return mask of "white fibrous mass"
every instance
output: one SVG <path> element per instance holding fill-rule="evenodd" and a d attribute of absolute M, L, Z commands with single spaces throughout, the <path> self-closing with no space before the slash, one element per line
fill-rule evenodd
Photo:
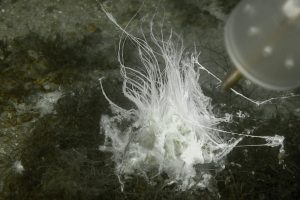
<path fill-rule="evenodd" d="M 121 75 L 123 79 L 123 92 L 126 98 L 133 102 L 135 107 L 129 110 L 119 107 L 108 98 L 102 85 L 102 90 L 105 97 L 110 103 L 114 116 L 101 115 L 101 127 L 105 136 L 105 143 L 99 148 L 103 151 L 111 151 L 116 167 L 116 173 L 121 183 L 128 177 L 138 174 L 150 181 L 159 174 L 166 173 L 168 182 L 177 184 L 179 189 L 185 190 L 193 186 L 208 187 L 211 174 L 206 170 L 201 171 L 201 167 L 208 164 L 212 167 L 221 168 L 225 158 L 230 152 L 246 135 L 222 131 L 219 126 L 221 122 L 228 122 L 228 116 L 224 114 L 224 117 L 217 117 L 212 111 L 211 99 L 204 95 L 199 84 L 201 73 L 205 73 L 198 61 L 198 54 L 194 52 L 185 52 L 182 41 L 179 36 L 171 33 L 167 39 L 158 38 L 153 34 L 152 27 L 150 33 L 151 42 L 135 37 L 118 25 L 112 15 L 106 12 L 109 18 L 122 32 L 122 37 L 130 39 L 137 47 L 137 51 L 141 62 L 141 66 L 133 68 L 125 65 L 123 61 L 123 54 L 122 47 L 125 40 L 120 40 L 118 57 L 121 68 Z M 283 140 L 277 136 L 276 142 L 272 142 L 272 137 L 266 137 L 268 145 L 282 145 Z"/>

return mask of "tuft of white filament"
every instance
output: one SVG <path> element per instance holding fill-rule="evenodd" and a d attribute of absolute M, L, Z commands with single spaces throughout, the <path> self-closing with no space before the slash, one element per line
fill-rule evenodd
<path fill-rule="evenodd" d="M 123 92 L 126 97 L 135 104 L 135 108 L 130 110 L 123 109 L 111 101 L 107 96 L 100 80 L 102 91 L 105 97 L 109 102 L 114 113 L 112 117 L 101 115 L 101 127 L 105 135 L 105 143 L 99 148 L 104 151 L 111 151 L 116 165 L 116 172 L 121 183 L 129 176 L 138 174 L 150 181 L 159 174 L 163 173 L 167 174 L 169 183 L 176 183 L 179 189 L 185 190 L 193 186 L 208 187 L 210 175 L 208 171 L 201 170 L 201 166 L 209 164 L 217 168 L 222 164 L 226 156 L 246 135 L 233 133 L 220 130 L 219 123 L 228 121 L 228 117 L 217 117 L 212 111 L 211 99 L 203 94 L 199 81 L 203 66 L 199 66 L 198 52 L 185 52 L 181 37 L 171 32 L 168 38 L 156 38 L 150 25 L 150 33 L 151 43 L 144 38 L 138 38 L 129 33 L 118 24 L 111 14 L 105 11 L 110 20 L 122 31 L 122 39 L 120 40 L 118 58 L 120 64 L 123 81 Z M 139 57 L 142 65 L 136 69 L 125 65 L 123 59 L 124 38 L 128 38 L 136 45 Z M 271 137 L 266 137 L 269 145 L 275 145 Z"/>

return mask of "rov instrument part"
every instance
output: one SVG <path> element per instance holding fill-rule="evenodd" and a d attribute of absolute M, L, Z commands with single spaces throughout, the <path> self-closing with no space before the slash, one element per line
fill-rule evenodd
<path fill-rule="evenodd" d="M 233 63 L 239 72 L 236 71 L 224 81 L 223 88 L 227 89 L 233 86 L 241 76 L 239 73 L 253 82 L 268 89 L 279 90 L 291 89 L 300 86 L 300 58 L 299 54 L 300 50 L 300 0 L 245 0 L 240 2 L 230 15 L 225 27 L 225 42 L 227 51 Z"/>

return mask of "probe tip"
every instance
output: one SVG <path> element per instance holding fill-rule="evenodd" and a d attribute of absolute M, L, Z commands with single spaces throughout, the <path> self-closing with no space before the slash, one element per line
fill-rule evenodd
<path fill-rule="evenodd" d="M 236 84 L 238 83 L 238 82 L 242 77 L 242 75 L 239 70 L 235 70 L 235 71 L 229 74 L 223 83 L 222 87 L 224 91 L 226 91 L 230 89 Z"/>

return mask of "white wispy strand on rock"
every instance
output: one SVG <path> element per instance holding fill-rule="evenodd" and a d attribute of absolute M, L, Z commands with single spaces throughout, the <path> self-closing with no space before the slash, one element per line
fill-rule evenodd
<path fill-rule="evenodd" d="M 123 79 L 123 94 L 136 105 L 135 109 L 127 110 L 120 107 L 111 101 L 106 94 L 102 85 L 102 79 L 100 79 L 101 86 L 104 96 L 108 100 L 115 115 L 110 117 L 104 114 L 101 118 L 101 127 L 105 135 L 105 144 L 99 148 L 104 151 L 111 151 L 116 165 L 116 172 L 122 185 L 125 177 L 136 174 L 143 176 L 150 181 L 157 175 L 163 172 L 167 174 L 169 183 L 177 183 L 179 189 L 184 190 L 196 185 L 200 187 L 208 187 L 211 174 L 207 171 L 196 172 L 196 166 L 201 170 L 201 165 L 209 163 L 213 166 L 218 167 L 222 164 L 227 154 L 247 135 L 234 133 L 220 130 L 218 126 L 221 122 L 229 121 L 227 117 L 216 117 L 212 111 L 211 99 L 203 94 L 199 81 L 202 70 L 203 66 L 199 67 L 198 52 L 185 52 L 182 39 L 172 31 L 166 39 L 161 35 L 159 39 L 153 34 L 152 23 L 150 27 L 150 33 L 151 43 L 144 38 L 138 38 L 129 33 L 117 23 L 113 16 L 103 8 L 108 17 L 122 32 L 119 48 L 118 58 Z M 123 58 L 123 47 L 126 39 L 130 39 L 136 46 L 142 65 L 139 69 L 125 66 Z M 272 142 L 272 137 L 259 137 L 268 140 L 267 145 L 283 145 L 283 141 L 279 144 Z"/>

